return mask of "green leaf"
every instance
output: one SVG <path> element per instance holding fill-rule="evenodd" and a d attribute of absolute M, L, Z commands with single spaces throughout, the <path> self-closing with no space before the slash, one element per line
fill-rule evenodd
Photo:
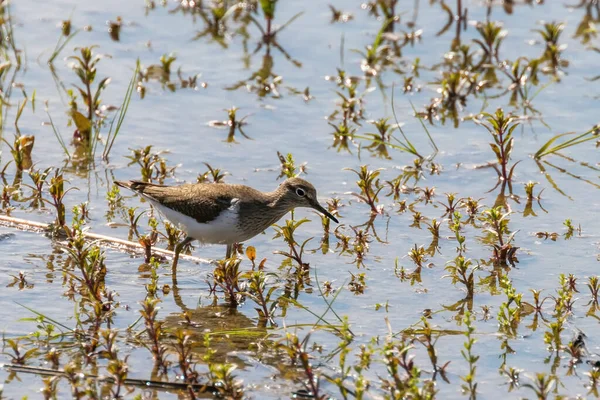
<path fill-rule="evenodd" d="M 493 143 L 490 143 L 490 146 L 494 152 L 496 156 L 499 163 L 502 163 L 502 159 L 501 152 L 499 146 Z"/>
<path fill-rule="evenodd" d="M 71 117 L 72 117 L 78 130 L 81 132 L 90 132 L 91 130 L 91 123 L 88 118 L 83 115 L 79 111 L 73 110 L 71 113 Z"/>
<path fill-rule="evenodd" d="M 260 5 L 266 18 L 269 19 L 273 19 L 274 17 L 277 0 L 260 0 Z"/>
<path fill-rule="evenodd" d="M 506 144 L 505 150 L 504 153 L 507 160 L 510 158 L 510 154 L 512 150 L 514 142 L 514 138 L 511 137 Z"/>
<path fill-rule="evenodd" d="M 553 143 L 558 139 L 564 136 L 571 135 L 575 133 L 576 132 L 569 132 L 565 133 L 559 134 L 553 137 L 544 144 L 534 155 L 534 159 L 539 159 L 545 155 L 549 154 L 553 152 L 553 150 L 548 150 Z"/>

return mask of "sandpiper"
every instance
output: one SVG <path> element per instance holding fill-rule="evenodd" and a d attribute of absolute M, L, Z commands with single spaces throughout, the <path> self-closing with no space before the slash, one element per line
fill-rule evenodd
<path fill-rule="evenodd" d="M 217 183 L 203 183 L 169 186 L 137 181 L 114 181 L 117 185 L 132 190 L 146 199 L 170 221 L 186 233 L 186 239 L 176 246 L 173 264 L 173 272 L 177 265 L 179 254 L 185 245 L 195 240 L 205 243 L 227 245 L 226 257 L 230 259 L 234 244 L 243 242 L 261 233 L 284 216 L 288 212 L 297 207 L 313 208 L 337 223 L 337 219 L 318 203 L 316 190 L 312 184 L 302 178 L 289 178 L 272 192 L 263 192 L 244 185 Z"/>

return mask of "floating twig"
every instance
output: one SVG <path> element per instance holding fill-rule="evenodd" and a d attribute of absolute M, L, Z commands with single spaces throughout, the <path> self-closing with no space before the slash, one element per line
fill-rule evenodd
<path fill-rule="evenodd" d="M 89 232 L 83 232 L 83 236 L 88 239 L 97 241 L 109 247 L 137 254 L 144 254 L 145 248 L 140 244 L 135 242 L 98 234 Z M 0 226 L 12 227 L 17 229 L 38 232 L 46 232 L 51 229 L 50 225 L 45 223 L 17 218 L 0 214 Z M 181 254 L 181 257 L 191 261 L 206 264 L 212 263 L 211 260 L 196 257 L 189 255 Z M 153 252 L 164 256 L 173 257 L 175 253 L 169 250 L 157 248 L 152 248 Z"/>

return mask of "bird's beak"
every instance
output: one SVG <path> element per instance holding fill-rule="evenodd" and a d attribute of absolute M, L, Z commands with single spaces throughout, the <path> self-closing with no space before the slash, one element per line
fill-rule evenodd
<path fill-rule="evenodd" d="M 339 223 L 339 221 L 330 213 L 317 202 L 315 201 L 312 205 L 313 208 L 323 214 L 336 223 Z"/>

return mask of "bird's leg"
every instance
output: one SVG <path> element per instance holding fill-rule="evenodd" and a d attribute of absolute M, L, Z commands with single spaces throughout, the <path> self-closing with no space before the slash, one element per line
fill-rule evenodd
<path fill-rule="evenodd" d="M 174 275 L 176 272 L 176 268 L 177 266 L 180 253 L 182 251 L 183 247 L 187 245 L 193 241 L 194 239 L 188 236 L 186 238 L 175 247 L 175 254 L 173 259 L 172 272 Z"/>
<path fill-rule="evenodd" d="M 231 258 L 233 250 L 233 244 L 227 244 L 226 255 L 226 259 L 227 259 Z"/>

